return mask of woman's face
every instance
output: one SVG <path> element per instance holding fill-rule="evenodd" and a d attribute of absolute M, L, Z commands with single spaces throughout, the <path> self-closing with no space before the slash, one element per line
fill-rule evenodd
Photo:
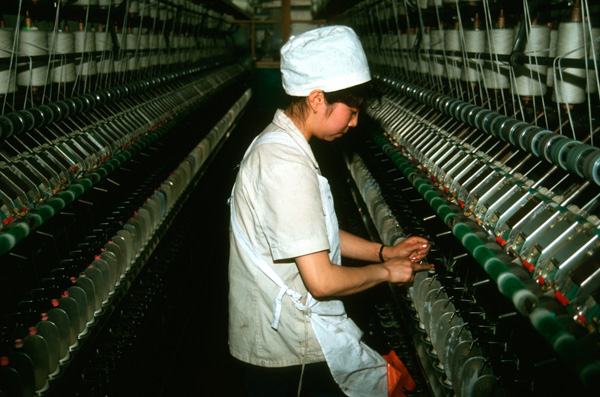
<path fill-rule="evenodd" d="M 316 137 L 323 140 L 330 141 L 340 137 L 347 132 L 350 127 L 354 127 L 357 126 L 359 109 L 350 107 L 342 103 L 327 104 L 327 111 L 323 112 L 319 130 L 313 135 Z"/>

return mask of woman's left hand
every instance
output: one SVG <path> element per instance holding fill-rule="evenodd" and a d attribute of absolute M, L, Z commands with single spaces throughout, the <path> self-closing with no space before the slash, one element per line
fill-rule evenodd
<path fill-rule="evenodd" d="M 427 239 L 416 236 L 412 236 L 393 246 L 385 247 L 382 253 L 384 258 L 384 259 L 399 258 L 406 258 L 413 262 L 420 262 L 428 253 L 431 246 Z"/>

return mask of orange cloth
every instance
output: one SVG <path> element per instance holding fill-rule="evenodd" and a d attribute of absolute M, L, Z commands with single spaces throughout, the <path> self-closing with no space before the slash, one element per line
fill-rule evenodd
<path fill-rule="evenodd" d="M 383 356 L 387 362 L 388 384 L 388 393 L 389 397 L 406 397 L 404 391 L 404 390 L 411 391 L 415 390 L 416 386 L 414 380 L 403 363 L 397 356 L 392 349 L 388 354 Z"/>

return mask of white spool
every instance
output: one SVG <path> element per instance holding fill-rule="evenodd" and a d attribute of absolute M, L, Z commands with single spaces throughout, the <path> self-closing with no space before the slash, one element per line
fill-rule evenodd
<path fill-rule="evenodd" d="M 92 76 L 97 74 L 97 62 L 92 53 L 96 51 L 96 44 L 95 33 L 90 31 L 85 31 L 77 31 L 73 33 L 75 38 L 75 52 L 83 54 L 82 59 L 77 62 L 76 65 L 77 74 L 83 77 Z"/>
<path fill-rule="evenodd" d="M 550 36 L 550 41 L 548 55 L 550 57 L 556 57 L 556 52 L 558 40 L 558 30 L 556 29 L 551 29 Z M 547 76 L 547 86 L 549 87 L 553 87 L 554 85 L 554 78 L 551 67 L 549 68 Z"/>
<path fill-rule="evenodd" d="M 420 46 L 421 53 L 419 63 L 420 73 L 430 73 L 430 59 L 426 53 L 427 51 L 431 49 L 431 33 L 424 33 L 422 36 Z"/>
<path fill-rule="evenodd" d="M 14 93 L 17 90 L 14 69 L 9 69 L 9 65 L 7 64 L 0 69 L 0 94 Z M 14 38 L 13 31 L 15 30 L 8 28 L 0 28 L 0 58 L 9 58 L 12 56 L 11 51 L 13 47 Z"/>
<path fill-rule="evenodd" d="M 133 14 L 137 14 L 139 11 L 139 1 L 135 0 L 132 0 L 129 2 L 128 13 Z"/>
<path fill-rule="evenodd" d="M 95 34 L 95 45 L 97 51 L 112 51 L 114 46 L 113 47 L 113 42 L 109 31 L 102 31 L 104 32 L 97 31 Z M 112 72 L 114 64 L 112 54 L 105 53 L 97 64 L 98 73 L 103 74 L 107 74 Z"/>
<path fill-rule="evenodd" d="M 136 54 L 135 50 L 138 49 L 138 41 L 139 35 L 136 33 L 126 33 L 125 38 L 123 49 L 128 51 L 126 55 L 127 61 L 127 70 L 131 71 L 139 69 L 140 64 L 138 54 Z"/>
<path fill-rule="evenodd" d="M 586 73 L 585 69 L 579 68 L 565 68 L 560 66 L 560 62 L 556 62 L 554 70 L 555 84 L 552 100 L 557 103 L 572 104 L 584 103 L 586 97 L 585 93 L 586 83 Z M 558 32 L 557 57 L 563 57 L 571 59 L 584 59 L 585 55 L 583 22 L 564 22 L 559 25 Z"/>
<path fill-rule="evenodd" d="M 516 94 L 522 96 L 538 96 L 543 95 L 547 92 L 546 80 L 547 66 L 533 64 L 519 65 L 515 67 L 516 83 Z M 533 58 L 536 56 L 543 57 L 548 56 L 548 49 L 550 38 L 550 27 L 541 25 L 532 25 L 529 33 L 528 40 L 524 53 Z"/>
<path fill-rule="evenodd" d="M 417 33 L 409 33 L 407 38 L 408 40 L 408 47 L 409 51 L 408 58 L 408 65 L 410 72 L 414 72 L 418 70 L 418 64 L 414 54 L 414 49 L 417 38 Z"/>
<path fill-rule="evenodd" d="M 494 61 L 486 61 L 484 67 L 484 76 L 487 89 L 506 89 L 510 88 L 510 68 L 507 62 L 498 62 Z M 514 42 L 514 33 L 512 29 L 502 28 L 496 28 L 488 32 L 489 36 L 486 41 L 485 52 L 490 54 L 509 55 L 511 54 Z"/>
<path fill-rule="evenodd" d="M 149 60 L 150 67 L 151 66 L 155 66 L 159 64 L 159 56 L 158 52 L 159 44 L 159 35 L 153 34 L 149 34 L 149 49 L 151 50 L 151 54 Z"/>
<path fill-rule="evenodd" d="M 600 28 L 591 28 L 591 37 L 588 38 L 587 42 L 589 46 L 588 55 L 590 59 L 594 62 L 594 52 L 595 54 L 595 61 L 600 63 Z M 596 70 L 590 69 L 589 72 L 589 77 L 587 87 L 587 92 L 592 93 L 597 93 L 598 91 L 597 75 Z M 597 62 L 596 67 L 599 67 Z"/>
<path fill-rule="evenodd" d="M 30 30 L 21 30 L 19 33 L 19 49 L 18 51 L 20 56 L 31 56 L 48 55 L 48 46 L 47 33 L 34 28 Z M 47 63 L 31 68 L 29 63 L 23 63 L 19 66 L 28 69 L 17 74 L 17 84 L 21 86 L 32 86 L 37 87 L 46 85 L 48 74 L 48 64 Z"/>
<path fill-rule="evenodd" d="M 444 47 L 446 51 L 461 51 L 460 38 L 460 31 L 457 29 L 450 29 L 444 31 Z M 459 79 L 462 73 L 461 72 L 462 63 L 460 58 L 455 56 L 447 56 L 446 74 L 449 79 Z"/>
<path fill-rule="evenodd" d="M 54 32 L 48 32 L 48 41 L 50 45 L 50 50 L 56 66 L 52 68 L 52 82 L 58 84 L 71 83 L 75 81 L 76 77 L 76 71 L 74 61 L 68 61 L 60 55 L 71 54 L 74 52 L 74 37 L 73 33 L 61 31 L 56 31 Z"/>
<path fill-rule="evenodd" d="M 410 70 L 409 67 L 409 56 L 408 52 L 409 46 L 409 37 L 408 33 L 400 33 L 402 34 L 398 35 L 399 45 L 401 51 L 400 55 L 402 68 L 406 71 Z"/>
<path fill-rule="evenodd" d="M 477 29 L 464 30 L 465 39 L 464 42 L 464 51 L 479 54 L 484 52 L 485 48 L 485 39 L 486 35 L 484 30 Z M 468 82 L 479 82 L 480 78 L 480 70 L 482 61 L 479 59 L 468 58 L 467 63 L 463 69 L 462 80 Z"/>
<path fill-rule="evenodd" d="M 433 6 L 438 7 L 443 5 L 443 4 L 442 0 L 428 0 L 428 6 Z"/>
<path fill-rule="evenodd" d="M 150 38 L 148 34 L 140 34 L 139 50 L 145 52 L 144 54 L 140 54 L 140 66 L 141 68 L 145 68 L 149 66 L 150 64 L 150 56 L 148 52 L 150 44 L 149 43 Z"/>
<path fill-rule="evenodd" d="M 381 42 L 379 49 L 380 49 L 378 59 L 378 63 L 381 65 L 387 65 L 385 64 L 393 65 L 393 59 L 391 51 L 392 45 L 392 34 L 383 34 Z"/>
<path fill-rule="evenodd" d="M 432 50 L 444 50 L 444 30 L 436 30 L 431 30 L 430 37 L 431 35 L 430 44 Z M 445 67 L 445 63 L 443 55 L 435 55 L 431 60 L 432 68 L 431 73 L 435 76 L 443 76 Z"/>
<path fill-rule="evenodd" d="M 81 6 L 92 6 L 97 5 L 99 4 L 99 0 L 78 0 L 71 4 Z"/>

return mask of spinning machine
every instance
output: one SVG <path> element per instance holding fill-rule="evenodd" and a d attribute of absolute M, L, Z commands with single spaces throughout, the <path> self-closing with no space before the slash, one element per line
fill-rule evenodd
<path fill-rule="evenodd" d="M 344 12 L 339 20 L 354 27 L 363 41 L 381 97 L 361 120 L 365 134 L 355 134 L 345 146 L 346 161 L 356 184 L 356 191 L 385 245 L 410 235 L 424 235 L 434 243 L 429 259 L 436 270 L 418 274 L 410 288 L 393 288 L 397 306 L 406 324 L 433 395 L 557 395 L 567 393 L 590 395 L 597 394 L 600 365 L 598 323 L 600 291 L 599 211 L 600 153 L 597 143 L 599 101 L 597 69 L 600 45 L 599 6 L 591 1 L 362 1 Z"/>
<path fill-rule="evenodd" d="M 236 29 L 225 18 L 246 17 L 236 8 L 221 2 L 206 7 L 195 1 L 137 1 L 85 0 L 56 2 L 43 0 L 19 1 L 2 1 L 0 28 L 0 204 L 1 396 L 59 395 L 92 395 L 103 388 L 103 373 L 122 358 L 124 342 L 117 337 L 106 347 L 99 347 L 97 340 L 102 331 L 123 336 L 124 331 L 115 332 L 114 318 L 117 314 L 132 326 L 131 310 L 137 313 L 142 305 L 123 302 L 143 297 L 145 302 L 152 302 L 154 279 L 139 280 L 151 255 L 248 104 L 251 94 L 246 83 L 249 66 L 235 56 L 232 35 Z M 94 365 L 84 364 L 92 352 L 108 359 Z"/>

